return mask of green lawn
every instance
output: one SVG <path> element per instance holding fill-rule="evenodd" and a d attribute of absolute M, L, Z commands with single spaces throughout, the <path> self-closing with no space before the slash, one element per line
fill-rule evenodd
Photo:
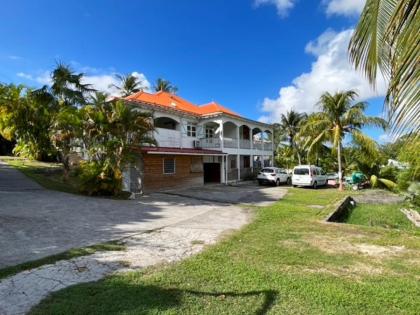
<path fill-rule="evenodd" d="M 330 205 L 345 196 L 334 190 L 291 189 L 287 197 L 271 207 L 257 208 L 254 222 L 203 252 L 179 263 L 149 268 L 145 270 L 112 276 L 98 282 L 74 286 L 53 294 L 33 310 L 32 314 L 266 314 L 417 314 L 420 307 L 420 234 L 413 230 L 407 231 L 334 223 L 326 223 L 321 220 L 332 210 Z"/>
<path fill-rule="evenodd" d="M 387 205 L 381 204 L 358 204 L 350 213 L 347 219 L 346 223 L 363 225 L 372 226 L 378 226 L 386 228 L 393 228 L 398 229 L 413 230 L 417 228 L 406 217 L 400 210 L 400 209 L 405 207 L 404 204 L 391 204 Z"/>

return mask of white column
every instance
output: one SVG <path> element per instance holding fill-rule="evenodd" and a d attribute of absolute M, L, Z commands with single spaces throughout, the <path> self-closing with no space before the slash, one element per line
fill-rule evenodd
<path fill-rule="evenodd" d="M 237 154 L 237 165 L 238 173 L 237 171 L 238 181 L 240 181 L 240 156 L 241 155 Z"/>
<path fill-rule="evenodd" d="M 224 140 L 223 122 L 224 121 L 220 120 L 219 125 L 220 130 L 219 135 L 220 143 L 220 147 L 223 153 L 224 147 L 224 143 L 223 138 Z"/>
<path fill-rule="evenodd" d="M 240 137 L 240 130 L 239 132 L 240 127 L 236 127 L 237 131 L 236 133 L 237 139 L 237 146 L 238 150 L 240 147 L 240 142 L 239 144 L 240 139 L 239 141 Z"/>

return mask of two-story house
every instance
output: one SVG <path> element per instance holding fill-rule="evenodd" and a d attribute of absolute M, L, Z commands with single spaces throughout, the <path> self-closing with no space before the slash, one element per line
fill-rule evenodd
<path fill-rule="evenodd" d="M 142 187 L 145 192 L 174 187 L 179 187 L 212 183 L 226 183 L 248 179 L 256 169 L 266 166 L 271 166 L 273 162 L 273 149 L 272 138 L 273 130 L 271 125 L 245 118 L 214 102 L 199 106 L 192 103 L 176 95 L 165 92 L 159 92 L 155 94 L 139 92 L 125 98 L 125 102 L 138 106 L 145 111 L 150 111 L 153 115 L 155 129 L 154 136 L 157 142 L 157 147 L 142 147 L 139 153 L 143 156 L 136 169 L 142 173 L 143 183 Z M 126 176 L 125 186 L 132 191 L 137 190 L 139 177 L 132 168 Z"/>

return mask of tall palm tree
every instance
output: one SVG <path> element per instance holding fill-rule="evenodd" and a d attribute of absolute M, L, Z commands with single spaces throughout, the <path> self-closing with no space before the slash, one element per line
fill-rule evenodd
<path fill-rule="evenodd" d="M 83 73 L 75 73 L 69 66 L 59 62 L 56 67 L 51 74 L 52 83 L 51 88 L 51 94 L 58 99 L 59 102 L 68 105 L 78 106 L 79 105 L 85 105 L 87 95 L 91 93 L 97 91 L 89 84 L 83 83 Z M 36 93 L 41 94 L 42 90 L 48 92 L 45 86 Z"/>
<path fill-rule="evenodd" d="M 301 156 L 300 151 L 297 145 L 296 137 L 303 123 L 307 117 L 306 113 L 299 113 L 295 111 L 291 110 L 286 113 L 287 114 L 282 114 L 280 119 L 280 123 L 276 125 L 275 131 L 276 133 L 277 142 L 283 141 L 287 141 L 289 144 L 289 146 L 292 150 L 293 154 L 297 154 L 296 155 L 300 165 L 301 163 Z"/>
<path fill-rule="evenodd" d="M 110 87 L 115 87 L 120 93 L 122 97 L 126 97 L 130 95 L 144 90 L 143 82 L 136 76 L 132 74 L 124 75 L 116 74 L 117 79 L 120 81 L 120 85 L 112 84 L 111 83 Z"/>
<path fill-rule="evenodd" d="M 154 87 L 155 91 L 157 92 L 161 91 L 176 94 L 177 90 L 179 89 L 175 86 L 169 81 L 162 78 L 158 78 Z"/>
<path fill-rule="evenodd" d="M 389 82 L 386 100 L 389 117 L 393 125 L 393 130 L 397 135 L 405 131 L 412 131 L 415 136 L 420 130 L 420 88 L 418 84 L 420 77 L 420 68 L 419 64 L 420 54 L 419 36 L 420 22 L 420 0 L 367 0 L 359 22 L 350 42 L 349 47 L 350 58 L 356 68 L 361 69 L 374 86 L 379 69 Z"/>
<path fill-rule="evenodd" d="M 312 134 L 309 150 L 310 151 L 321 143 L 332 143 L 334 149 L 337 153 L 339 182 L 339 189 L 343 190 L 342 175 L 342 143 L 345 135 L 349 135 L 354 143 L 360 147 L 360 149 L 370 153 L 376 151 L 377 145 L 374 140 L 363 133 L 361 129 L 365 126 L 378 126 L 385 129 L 387 125 L 386 121 L 381 118 L 366 116 L 364 112 L 368 104 L 364 102 L 353 103 L 358 94 L 354 91 L 342 91 L 332 95 L 326 91 L 320 98 L 319 105 L 322 112 L 315 113 L 308 117 L 308 121 L 302 128 L 306 134 Z"/>

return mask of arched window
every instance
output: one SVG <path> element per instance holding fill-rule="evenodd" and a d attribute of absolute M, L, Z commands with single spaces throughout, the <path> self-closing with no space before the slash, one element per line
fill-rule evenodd
<path fill-rule="evenodd" d="M 173 130 L 177 130 L 178 128 L 178 122 L 171 118 L 167 117 L 157 117 L 159 118 L 154 119 L 154 124 L 155 128 L 160 128 Z"/>

